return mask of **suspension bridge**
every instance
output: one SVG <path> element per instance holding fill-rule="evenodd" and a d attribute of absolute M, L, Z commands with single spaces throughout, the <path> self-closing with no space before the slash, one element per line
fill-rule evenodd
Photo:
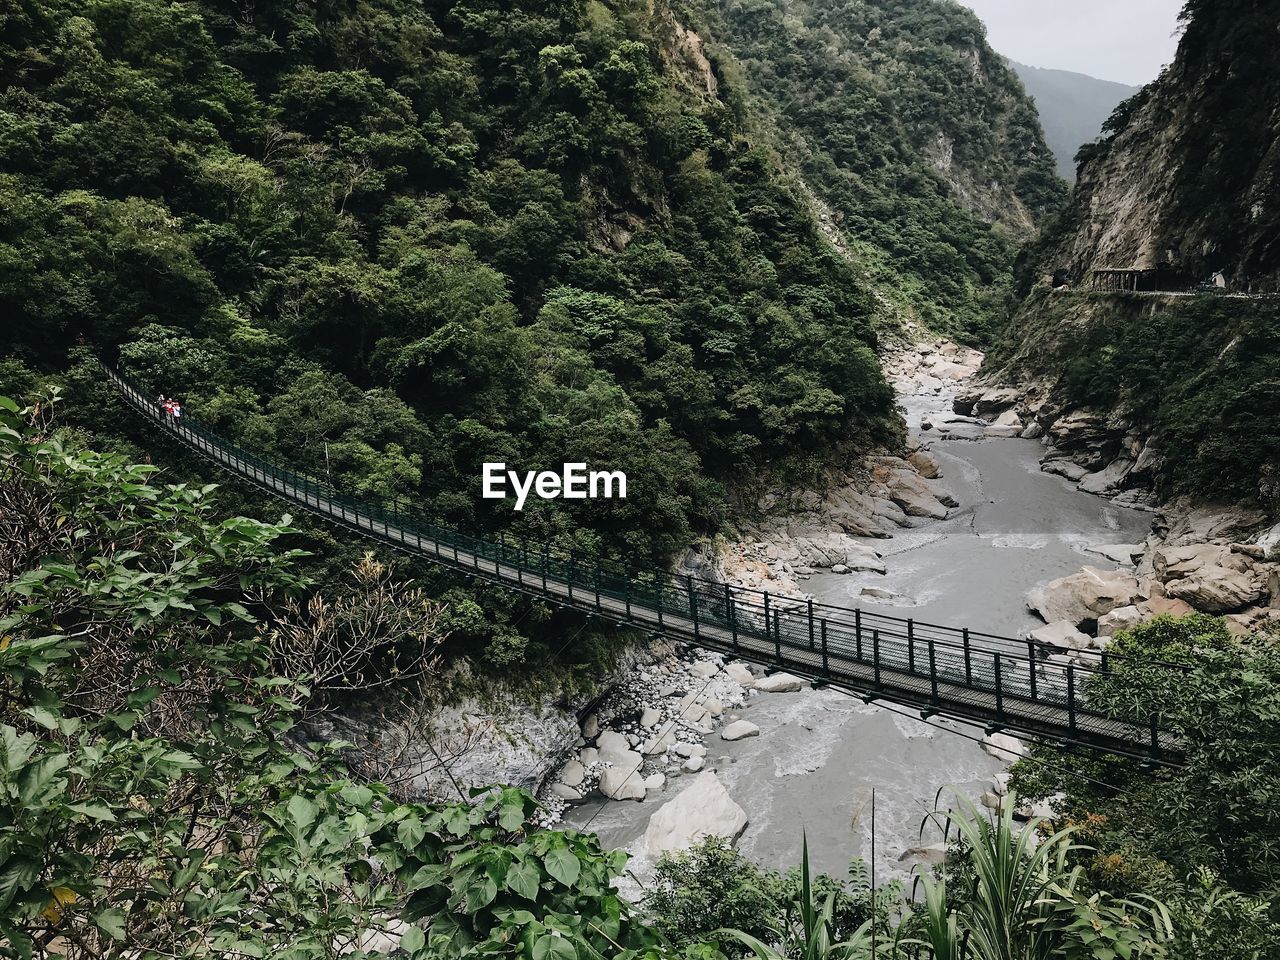
<path fill-rule="evenodd" d="M 1112 672 L 1122 658 L 1102 652 L 1083 652 L 1070 659 L 1035 642 L 788 597 L 654 569 L 642 570 L 566 552 L 546 544 L 504 537 L 487 539 L 437 525 L 410 505 L 356 498 L 311 475 L 283 467 L 243 449 L 186 416 L 174 418 L 138 386 L 114 369 L 104 368 L 127 402 L 162 433 L 171 436 L 228 472 L 293 505 L 369 539 L 515 591 L 624 626 L 784 671 L 851 692 L 869 701 L 882 700 L 919 711 L 926 718 L 937 715 L 1034 739 L 1171 765 L 1180 762 L 1180 740 L 1161 725 L 1159 716 L 1118 719 L 1090 706 L 1088 685 Z M 1177 670 L 1185 668 L 1143 660 L 1143 668 Z"/>

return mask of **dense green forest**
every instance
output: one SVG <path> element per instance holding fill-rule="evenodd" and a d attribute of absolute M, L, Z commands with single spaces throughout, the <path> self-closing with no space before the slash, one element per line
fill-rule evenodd
<path fill-rule="evenodd" d="M 1062 295 L 1040 288 L 1027 297 L 1017 321 L 1017 341 L 1004 344 L 989 356 L 991 367 L 1014 382 L 1032 380 L 1056 382 L 1058 395 L 1072 404 L 1117 413 L 1150 437 L 1166 459 L 1156 490 L 1164 498 L 1179 495 L 1256 503 L 1280 513 L 1280 310 L 1272 300 L 1225 299 L 1211 296 L 1155 298 L 1137 295 L 1080 294 Z"/>
<path fill-rule="evenodd" d="M 116 362 L 152 388 L 185 399 L 188 412 L 255 447 L 371 494 L 412 498 L 447 522 L 476 527 L 510 522 L 510 505 L 481 514 L 481 462 L 498 459 L 527 470 L 575 459 L 630 474 L 627 501 L 591 501 L 568 513 L 539 501 L 519 519 L 528 533 L 638 557 L 664 557 L 722 521 L 730 485 L 758 470 L 798 468 L 896 435 L 892 398 L 876 363 L 871 296 L 852 268 L 819 237 L 812 215 L 765 150 L 751 146 L 732 107 L 707 92 L 664 7 L 590 0 L 430 3 L 383 0 L 315 4 L 95 0 L 10 6 L 4 14 L 0 69 L 9 82 L 0 97 L 0 340 L 5 378 L 18 387 L 78 362 L 70 387 L 93 381 L 88 353 Z M 106 434 L 119 429 L 96 395 L 74 415 Z"/>
<path fill-rule="evenodd" d="M 761 117 L 762 136 L 777 136 L 781 148 L 832 212 L 834 223 L 870 277 L 932 327 L 981 345 L 991 338 L 1005 315 L 1012 262 L 1019 246 L 1034 233 L 1035 225 L 1064 201 L 1067 187 L 1059 180 L 1034 107 L 1008 64 L 986 44 L 984 26 L 970 10 L 948 0 L 707 0 L 697 4 L 720 48 L 734 55 L 724 70 L 751 90 L 750 110 Z"/>

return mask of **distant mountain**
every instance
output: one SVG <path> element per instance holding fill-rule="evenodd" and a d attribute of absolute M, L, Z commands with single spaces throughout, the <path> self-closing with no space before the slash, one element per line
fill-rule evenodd
<path fill-rule="evenodd" d="M 1081 146 L 1099 137 L 1103 123 L 1119 104 L 1136 94 L 1139 88 L 1067 71 L 1032 67 L 1010 61 L 1010 65 L 1020 77 L 1027 92 L 1036 102 L 1047 142 L 1055 155 L 1059 174 L 1072 183 L 1076 178 L 1075 155 Z"/>

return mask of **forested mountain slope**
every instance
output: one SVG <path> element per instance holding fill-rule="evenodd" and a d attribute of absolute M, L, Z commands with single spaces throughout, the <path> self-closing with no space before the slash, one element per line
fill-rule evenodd
<path fill-rule="evenodd" d="M 1081 147 L 1099 138 L 1104 124 L 1118 105 L 1136 94 L 1139 88 L 1070 71 L 1040 68 L 1010 61 L 1010 65 L 1016 72 L 1028 93 L 1035 101 L 1047 142 L 1054 154 L 1059 175 L 1071 183 L 1076 179 L 1076 156 Z"/>
<path fill-rule="evenodd" d="M 1086 150 L 1079 182 L 1064 214 L 1026 254 L 1020 285 L 1025 298 L 995 357 L 999 375 L 1017 385 L 1039 381 L 1049 414 L 1086 407 L 1109 416 L 1096 468 L 1111 464 L 1120 487 L 1151 487 L 1162 496 L 1176 494 L 1253 501 L 1280 513 L 1280 300 L 1274 297 L 1280 278 L 1280 80 L 1273 57 L 1280 10 L 1274 2 L 1191 0 L 1184 13 L 1186 29 L 1175 61 L 1160 79 L 1118 108 L 1107 124 L 1107 139 Z M 1163 266 L 1168 289 L 1222 271 L 1226 288 L 1220 294 L 1174 295 L 1047 291 L 1048 279 L 1059 270 L 1086 287 L 1095 268 L 1150 269 Z"/>
<path fill-rule="evenodd" d="M 757 108 L 778 131 L 780 149 L 832 212 L 837 227 L 885 287 L 904 292 L 929 325 L 981 340 L 997 310 L 1015 251 L 1065 196 L 1034 108 L 1013 71 L 986 43 L 984 26 L 971 11 L 949 0 L 699 0 L 697 7 L 718 46 L 734 55 Z"/>
<path fill-rule="evenodd" d="M 532 502 L 520 520 L 530 532 L 630 554 L 665 556 L 723 517 L 727 486 L 756 469 L 824 460 L 839 446 L 857 449 L 893 436 L 898 422 L 874 353 L 871 296 L 854 271 L 821 237 L 806 202 L 778 176 L 768 153 L 746 139 L 731 84 L 711 72 L 699 41 L 661 3 L 585 0 L 322 0 L 318 3 L 130 0 L 55 0 L 5 8 L 0 36 L 0 295 L 2 376 L 16 390 L 91 350 L 187 403 L 188 411 L 288 462 L 326 471 L 364 493 L 410 497 L 449 522 L 482 527 L 511 519 L 479 513 L 482 462 L 498 459 L 525 470 L 576 460 L 630 474 L 628 500 L 576 503 L 574 515 Z M 119 429 L 107 412 L 79 403 L 94 430 Z M 85 366 L 69 382 L 93 379 Z"/>

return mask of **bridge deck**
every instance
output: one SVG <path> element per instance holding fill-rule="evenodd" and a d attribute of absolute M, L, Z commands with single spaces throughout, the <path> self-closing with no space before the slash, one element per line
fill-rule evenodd
<path fill-rule="evenodd" d="M 584 567 L 522 544 L 495 543 L 444 530 L 395 508 L 358 502 L 307 476 L 276 467 L 193 423 L 174 420 L 115 371 L 106 371 L 130 404 L 163 429 L 221 467 L 287 501 L 376 540 L 505 586 L 620 623 L 814 679 L 862 695 L 1039 739 L 1085 746 L 1116 754 L 1176 763 L 1180 744 L 1154 720 L 1138 725 L 1090 711 L 1081 693 L 1090 678 L 1107 669 L 1101 659 L 1063 664 L 1049 659 L 1025 641 L 932 627 L 868 612 L 815 605 L 687 578 L 670 587 L 667 575 L 603 576 L 600 566 Z"/>

